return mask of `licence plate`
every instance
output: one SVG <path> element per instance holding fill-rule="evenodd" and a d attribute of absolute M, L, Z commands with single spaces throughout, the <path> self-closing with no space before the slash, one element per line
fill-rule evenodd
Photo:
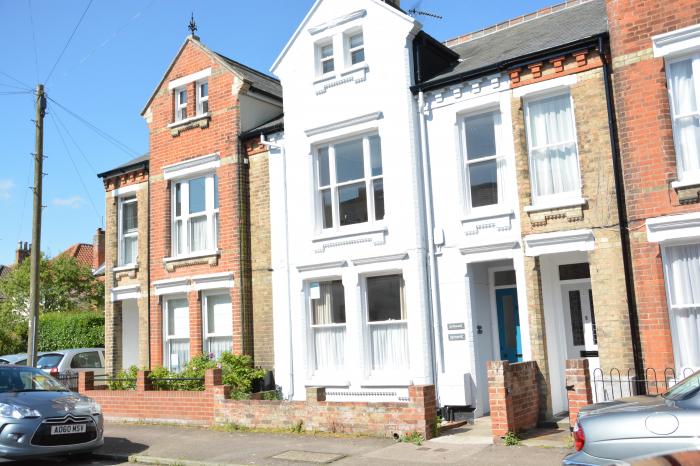
<path fill-rule="evenodd" d="M 51 435 L 59 435 L 81 433 L 86 433 L 86 424 L 69 424 L 67 425 L 57 425 L 51 426 Z"/>

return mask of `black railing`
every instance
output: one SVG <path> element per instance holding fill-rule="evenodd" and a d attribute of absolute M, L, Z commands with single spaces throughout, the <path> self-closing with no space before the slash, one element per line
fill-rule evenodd
<path fill-rule="evenodd" d="M 591 378 L 591 385 L 594 402 L 607 401 L 638 395 L 656 395 L 661 394 L 680 381 L 694 373 L 693 369 L 685 368 L 677 375 L 675 368 L 665 368 L 662 373 L 653 368 L 646 368 L 640 376 L 634 369 L 629 369 L 625 372 L 613 367 L 606 373 L 600 368 L 592 369 Z"/>

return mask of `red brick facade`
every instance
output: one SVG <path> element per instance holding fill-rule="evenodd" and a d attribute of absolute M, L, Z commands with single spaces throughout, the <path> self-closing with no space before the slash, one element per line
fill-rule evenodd
<path fill-rule="evenodd" d="M 541 377 L 536 361 L 531 361 L 516 363 L 510 363 L 506 361 L 489 361 L 488 368 L 489 399 L 492 427 L 492 435 L 497 438 L 505 436 L 508 432 L 517 433 L 530 429 L 537 426 L 540 409 L 540 390 L 538 381 Z"/>
<path fill-rule="evenodd" d="M 660 249 L 658 243 L 647 242 L 645 230 L 646 219 L 660 216 L 700 211 L 698 203 L 680 204 L 677 190 L 671 188 L 671 182 L 678 180 L 667 85 L 663 58 L 653 58 L 652 36 L 700 23 L 700 3 L 695 0 L 652 0 L 641 4 L 634 0 L 607 0 L 606 5 L 609 23 L 616 113 L 629 228 L 642 361 L 643 366 L 660 370 L 674 366 L 674 361 Z"/>
<path fill-rule="evenodd" d="M 566 360 L 566 382 L 570 425 L 572 429 L 576 422 L 578 414 L 582 407 L 593 403 L 593 398 L 589 368 L 589 361 L 585 359 Z"/>

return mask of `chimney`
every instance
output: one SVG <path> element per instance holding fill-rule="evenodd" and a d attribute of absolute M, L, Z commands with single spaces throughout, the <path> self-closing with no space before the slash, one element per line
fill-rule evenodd
<path fill-rule="evenodd" d="M 105 261 L 105 232 L 102 228 L 98 228 L 94 237 L 93 242 L 93 257 L 92 266 L 93 270 L 98 269 Z"/>
<path fill-rule="evenodd" d="M 23 261 L 30 256 L 31 251 L 31 247 L 29 246 L 27 242 L 23 242 L 19 241 L 17 247 L 15 260 L 15 264 L 19 264 Z"/>
<path fill-rule="evenodd" d="M 382 0 L 386 3 L 400 10 L 400 0 Z"/>

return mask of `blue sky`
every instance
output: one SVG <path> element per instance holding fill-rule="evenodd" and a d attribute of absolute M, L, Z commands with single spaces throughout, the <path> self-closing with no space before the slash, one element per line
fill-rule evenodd
<path fill-rule="evenodd" d="M 32 185 L 34 138 L 34 97 L 30 94 L 9 94 L 45 81 L 49 104 L 45 127 L 45 165 L 42 249 L 52 256 L 78 242 L 91 242 L 95 229 L 103 224 L 104 189 L 96 174 L 148 151 L 148 132 L 139 113 L 186 36 L 190 13 L 194 12 L 200 38 L 210 48 L 259 70 L 267 71 L 312 4 L 314 0 L 118 0 L 93 0 L 61 59 L 57 60 L 90 0 L 0 0 L 0 16 L 5 37 L 0 43 L 0 210 L 0 264 L 13 262 L 17 241 L 30 241 L 32 200 L 28 186 Z M 555 4 L 557 0 L 501 0 L 496 4 L 462 0 L 403 0 L 402 7 L 406 10 L 413 8 L 444 16 L 441 20 L 423 16 L 419 17 L 426 31 L 441 41 Z M 102 137 L 85 122 L 98 129 Z"/>

